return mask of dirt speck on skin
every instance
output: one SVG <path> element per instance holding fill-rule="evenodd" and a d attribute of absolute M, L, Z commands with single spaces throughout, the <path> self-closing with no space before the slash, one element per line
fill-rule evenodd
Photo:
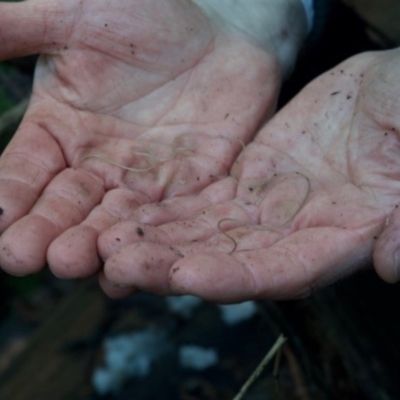
<path fill-rule="evenodd" d="M 136 233 L 139 235 L 137 236 L 143 237 L 144 235 L 144 230 L 143 232 L 142 228 L 138 227 L 137 229 L 136 227 Z"/>

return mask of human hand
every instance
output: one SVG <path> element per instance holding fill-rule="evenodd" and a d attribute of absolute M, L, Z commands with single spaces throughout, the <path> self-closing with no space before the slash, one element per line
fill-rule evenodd
<path fill-rule="evenodd" d="M 129 219 L 138 205 L 196 192 L 227 174 L 233 161 L 261 122 L 273 112 L 280 83 L 283 63 L 288 67 L 297 50 L 294 44 L 288 57 L 273 50 L 282 41 L 274 30 L 287 26 L 274 23 L 270 31 L 264 29 L 265 38 L 251 37 L 252 29 L 237 29 L 219 17 L 214 19 L 189 0 L 154 0 L 88 1 L 36 0 L 14 4 L 0 3 L 0 59 L 41 52 L 36 71 L 32 96 L 28 110 L 18 131 L 0 159 L 0 232 L 0 265 L 7 272 L 21 275 L 38 271 L 46 262 L 59 277 L 83 277 L 95 273 L 101 265 L 96 246 L 98 234 L 118 221 Z M 285 12 L 276 14 L 277 8 L 265 12 L 276 21 L 278 15 L 285 21 Z"/>
<path fill-rule="evenodd" d="M 378 274 L 389 283 L 399 280 L 399 259 L 395 255 L 400 246 L 400 139 L 400 82 L 399 78 L 400 50 L 363 54 L 350 59 L 312 82 L 268 123 L 239 157 L 231 172 L 231 176 L 210 186 L 197 196 L 186 196 L 167 200 L 158 205 L 146 205 L 137 210 L 134 221 L 117 224 L 99 237 L 99 252 L 107 261 L 100 281 L 104 290 L 111 296 L 123 295 L 139 289 L 162 294 L 193 294 L 215 302 L 234 302 L 260 298 L 280 299 L 302 297 L 316 289 L 360 269 L 373 259 Z"/>

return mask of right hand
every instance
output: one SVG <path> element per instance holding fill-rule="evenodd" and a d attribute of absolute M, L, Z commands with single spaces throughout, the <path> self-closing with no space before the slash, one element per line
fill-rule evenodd
<path fill-rule="evenodd" d="M 215 183 L 196 196 L 185 196 L 167 200 L 158 205 L 146 205 L 137 211 L 135 220 L 114 225 L 99 238 L 99 250 L 106 263 L 100 279 L 103 288 L 110 296 L 118 296 L 134 290 L 144 290 L 164 295 L 191 294 L 216 302 L 238 302 L 253 299 L 283 299 L 300 297 L 369 265 L 372 258 L 379 275 L 388 282 L 397 282 L 400 278 L 400 136 L 400 49 L 390 51 L 362 54 L 350 59 L 324 74 L 308 85 L 263 128 L 252 143 L 248 145 L 234 165 L 230 177 Z"/>

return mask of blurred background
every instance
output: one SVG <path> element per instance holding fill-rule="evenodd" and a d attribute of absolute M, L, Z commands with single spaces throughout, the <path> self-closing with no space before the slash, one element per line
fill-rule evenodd
<path fill-rule="evenodd" d="M 14 278 L 0 272 L 0 399 L 25 400 L 131 399 L 184 400 L 221 400 L 233 398 L 281 333 L 288 338 L 279 355 L 264 371 L 246 395 L 244 399 L 355 400 L 400 400 L 400 319 L 397 315 L 397 308 L 400 304 L 400 286 L 383 284 L 372 269 L 368 269 L 323 290 L 304 300 L 296 301 L 247 303 L 241 306 L 221 307 L 190 298 L 165 298 L 144 294 L 117 301 L 107 299 L 98 288 L 96 279 L 79 282 L 58 280 L 47 271 L 25 278 Z M 400 2 L 395 0 L 343 0 L 332 3 L 328 19 L 324 20 L 317 37 L 311 37 L 300 58 L 295 72 L 285 85 L 280 101 L 281 107 L 310 80 L 350 56 L 364 51 L 391 48 L 400 45 Z M 17 128 L 26 107 L 31 87 L 35 56 L 0 63 L 0 145 L 2 150 Z"/>

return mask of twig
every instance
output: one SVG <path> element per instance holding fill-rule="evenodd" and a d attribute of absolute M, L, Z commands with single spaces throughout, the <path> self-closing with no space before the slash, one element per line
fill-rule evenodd
<path fill-rule="evenodd" d="M 281 387 L 280 383 L 278 378 L 279 378 L 280 365 L 282 356 L 282 347 L 281 347 L 276 355 L 273 370 L 273 377 L 275 385 L 276 394 L 278 399 L 281 400 L 283 399 Z"/>
<path fill-rule="evenodd" d="M 242 387 L 237 395 L 232 400 L 242 400 L 244 396 L 247 392 L 250 387 L 260 375 L 267 365 L 287 340 L 283 335 L 280 335 L 276 342 L 261 362 L 253 373 Z"/>

